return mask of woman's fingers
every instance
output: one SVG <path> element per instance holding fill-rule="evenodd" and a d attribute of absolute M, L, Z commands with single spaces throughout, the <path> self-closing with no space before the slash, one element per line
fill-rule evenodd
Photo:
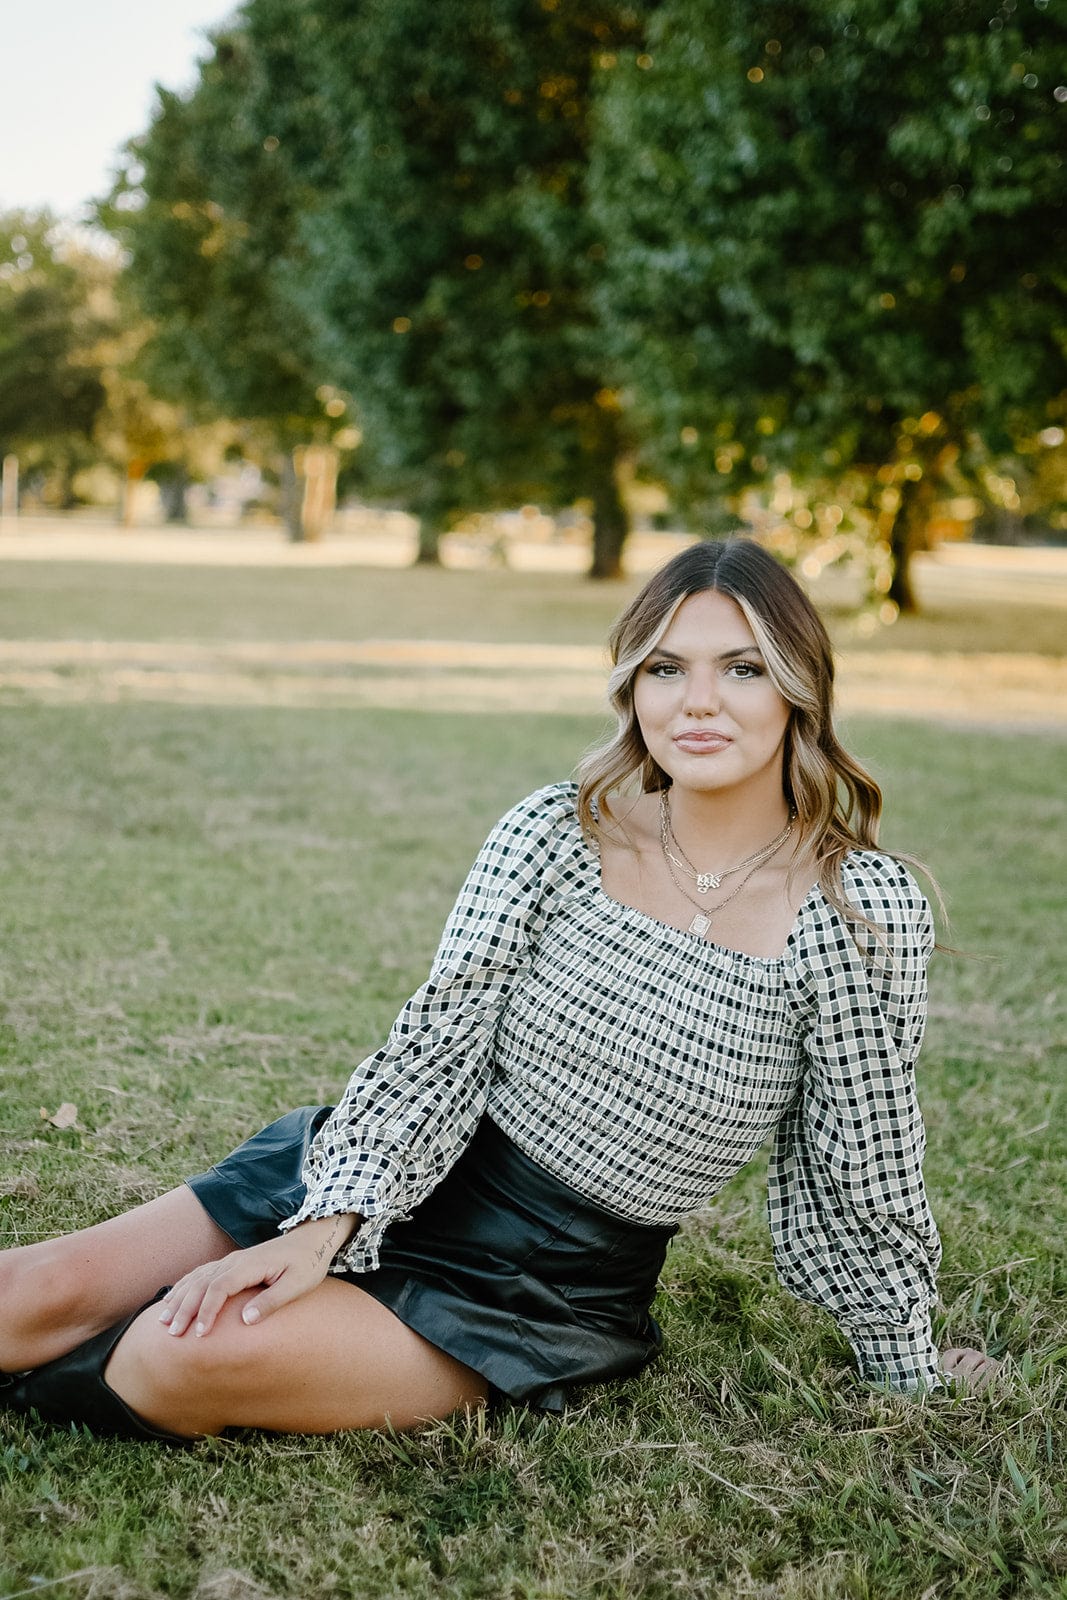
<path fill-rule="evenodd" d="M 249 1325 L 256 1324 L 284 1305 L 300 1297 L 321 1281 L 323 1274 L 317 1271 L 308 1272 L 290 1268 L 285 1270 L 262 1291 L 251 1299 L 242 1310 L 242 1320 Z"/>
<path fill-rule="evenodd" d="M 188 1274 L 173 1287 L 162 1303 L 159 1320 L 167 1325 L 171 1334 L 181 1337 L 195 1322 L 195 1331 L 201 1335 L 208 1332 L 228 1299 L 246 1289 L 263 1283 L 270 1268 L 255 1249 L 235 1252 L 219 1261 L 205 1264 Z"/>
<path fill-rule="evenodd" d="M 191 1274 L 179 1282 L 164 1301 L 160 1314 L 160 1321 L 167 1325 L 170 1333 L 176 1336 L 182 1335 L 198 1316 L 209 1281 L 203 1274 L 203 1269 L 198 1269 L 195 1274 Z"/>
<path fill-rule="evenodd" d="M 970 1348 L 955 1347 L 944 1350 L 941 1359 L 942 1369 L 946 1375 L 965 1385 L 974 1392 L 984 1388 L 1000 1367 L 1000 1362 L 982 1352 Z"/>
<path fill-rule="evenodd" d="M 207 1263 L 184 1276 L 163 1299 L 159 1318 L 174 1336 L 182 1336 L 191 1326 L 200 1337 L 209 1333 L 228 1300 L 247 1290 L 266 1286 L 263 1292 L 247 1303 L 241 1316 L 250 1325 L 311 1290 L 323 1279 L 329 1259 L 309 1250 L 309 1240 L 289 1235 L 232 1253 L 218 1261 Z"/>
<path fill-rule="evenodd" d="M 194 1305 L 191 1303 L 196 1291 L 196 1273 L 187 1275 L 178 1281 L 168 1292 L 161 1304 L 159 1320 L 170 1328 L 171 1333 L 179 1333 L 184 1331 L 195 1312 L 203 1292 L 201 1288 Z M 190 1302 L 188 1312 L 186 1308 L 187 1301 Z"/>
<path fill-rule="evenodd" d="M 196 1317 L 194 1332 L 199 1338 L 210 1332 L 227 1301 L 237 1294 L 271 1280 L 272 1273 L 285 1271 L 283 1267 L 270 1268 L 264 1262 L 240 1262 L 231 1273 L 223 1273 L 213 1279 L 204 1292 Z"/>

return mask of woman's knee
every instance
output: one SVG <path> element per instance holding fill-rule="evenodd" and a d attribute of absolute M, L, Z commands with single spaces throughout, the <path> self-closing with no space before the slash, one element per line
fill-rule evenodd
<path fill-rule="evenodd" d="M 233 1419 L 236 1398 L 248 1377 L 247 1351 L 241 1351 L 225 1327 L 219 1326 L 210 1334 L 198 1338 L 192 1331 L 175 1337 L 159 1321 L 158 1307 L 151 1306 L 134 1322 L 112 1352 L 105 1374 L 106 1383 L 139 1415 L 162 1429 L 190 1436 L 218 1432 Z"/>
<path fill-rule="evenodd" d="M 37 1343 L 58 1340 L 60 1346 L 100 1330 L 96 1308 L 99 1302 L 99 1279 L 63 1237 L 30 1246 L 0 1252 L 0 1368 L 33 1365 L 59 1351 L 40 1353 Z"/>

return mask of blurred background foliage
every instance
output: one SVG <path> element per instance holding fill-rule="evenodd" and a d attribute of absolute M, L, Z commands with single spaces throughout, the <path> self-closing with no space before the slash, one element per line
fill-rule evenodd
<path fill-rule="evenodd" d="M 328 518 L 336 490 L 408 508 L 421 519 L 420 559 L 434 561 L 441 533 L 465 514 L 535 502 L 550 511 L 577 506 L 592 524 L 592 574 L 616 576 L 634 504 L 662 522 L 713 532 L 743 519 L 788 560 L 861 562 L 870 599 L 886 619 L 912 604 L 907 557 L 934 536 L 1055 537 L 1067 528 L 1067 225 L 1063 208 L 1066 21 L 1047 0 L 874 1 L 582 0 L 360 0 L 248 0 L 213 38 L 189 92 L 160 92 L 151 125 L 129 143 L 112 191 L 97 207 L 112 248 L 64 236 L 46 215 L 0 218 L 0 452 L 17 452 L 65 505 L 94 461 L 159 481 L 169 515 L 181 519 L 183 486 L 231 454 L 258 461 L 273 477 L 293 537 L 314 536 Z"/>
<path fill-rule="evenodd" d="M 1006 0 L 991 20 L 988 5 L 854 0 L 737 5 L 725 0 L 666 0 L 649 19 L 646 55 L 620 61 L 605 86 L 592 183 L 593 205 L 610 248 L 598 294 L 613 352 L 632 390 L 644 460 L 671 483 L 680 499 L 714 517 L 725 484 L 784 490 L 771 500 L 789 530 L 812 528 L 811 487 L 863 514 L 893 556 L 890 598 L 909 607 L 905 556 L 922 538 L 937 499 L 991 491 L 990 474 L 1010 457 L 1016 480 L 1047 437 L 1061 441 L 1065 398 L 1063 117 L 1054 89 L 1067 35 L 1044 6 Z"/>

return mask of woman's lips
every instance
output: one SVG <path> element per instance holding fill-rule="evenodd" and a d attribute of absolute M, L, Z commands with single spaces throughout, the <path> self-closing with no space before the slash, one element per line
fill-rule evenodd
<path fill-rule="evenodd" d="M 678 748 L 695 753 L 713 753 L 728 747 L 732 741 L 728 736 L 714 731 L 704 731 L 691 730 L 675 735 L 673 741 Z"/>

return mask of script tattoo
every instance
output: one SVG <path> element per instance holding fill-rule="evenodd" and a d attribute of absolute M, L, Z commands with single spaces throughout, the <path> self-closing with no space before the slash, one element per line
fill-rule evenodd
<path fill-rule="evenodd" d="M 335 1221 L 334 1226 L 315 1253 L 315 1264 L 319 1264 L 325 1255 L 334 1253 L 334 1243 L 339 1230 L 339 1221 Z"/>

